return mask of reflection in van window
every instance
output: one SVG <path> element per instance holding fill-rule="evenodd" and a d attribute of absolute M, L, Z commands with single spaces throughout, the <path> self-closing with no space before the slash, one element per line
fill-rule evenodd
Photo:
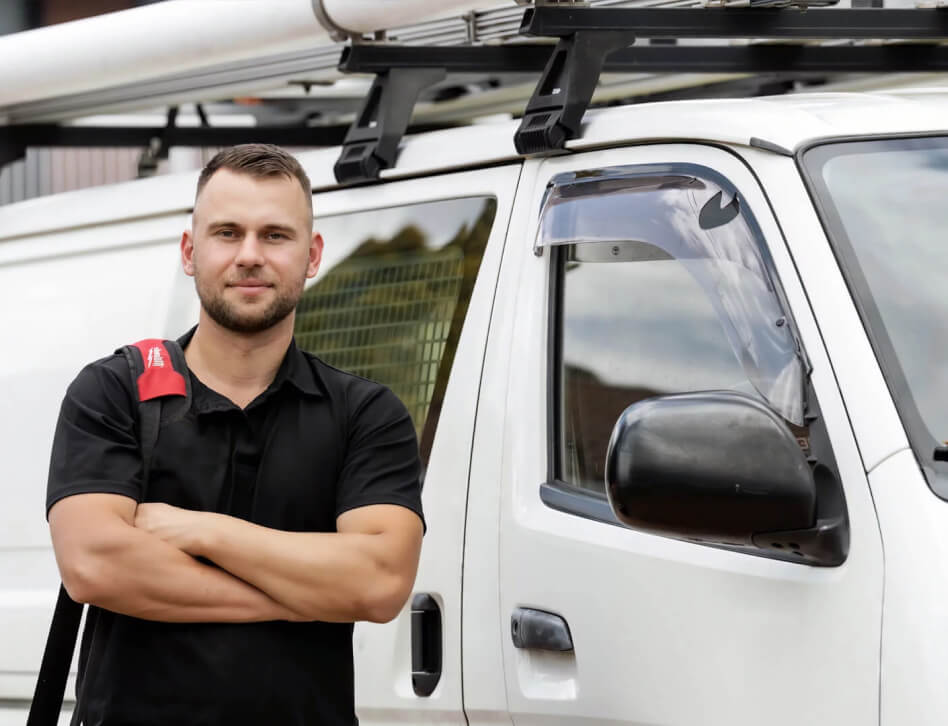
<path fill-rule="evenodd" d="M 791 320 L 783 308 L 757 229 L 737 192 L 723 189 L 715 182 L 692 175 L 630 175 L 623 179 L 607 173 L 599 179 L 589 173 L 553 188 L 544 205 L 539 244 L 555 249 L 559 318 L 559 450 L 557 478 L 570 485 L 604 494 L 605 454 L 613 427 L 624 408 L 644 398 L 700 390 L 733 390 L 760 398 L 792 424 L 802 423 L 803 366 Z"/>
<path fill-rule="evenodd" d="M 426 463 L 460 334 L 496 210 L 495 199 L 479 197 L 446 200 L 318 218 L 314 224 L 325 240 L 324 262 L 314 282 L 304 294 L 297 311 L 295 331 L 297 344 L 334 366 L 387 385 L 406 404 L 415 424 Z"/>

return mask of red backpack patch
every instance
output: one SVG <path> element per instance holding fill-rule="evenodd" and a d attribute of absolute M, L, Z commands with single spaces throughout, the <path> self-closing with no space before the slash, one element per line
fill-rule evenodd
<path fill-rule="evenodd" d="M 161 339 L 146 339 L 133 344 L 141 354 L 144 368 L 144 372 L 137 378 L 137 388 L 140 401 L 146 401 L 151 399 L 169 395 L 187 396 L 187 389 L 184 377 L 174 368 L 170 354 Z"/>

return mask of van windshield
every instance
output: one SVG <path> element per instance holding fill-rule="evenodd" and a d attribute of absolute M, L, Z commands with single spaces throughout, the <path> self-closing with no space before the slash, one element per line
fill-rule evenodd
<path fill-rule="evenodd" d="M 878 357 L 917 456 L 937 494 L 948 497 L 948 465 L 940 460 L 948 435 L 948 241 L 948 137 L 929 137 L 836 143 L 814 147 L 804 154 L 804 164 L 816 201 Z"/>

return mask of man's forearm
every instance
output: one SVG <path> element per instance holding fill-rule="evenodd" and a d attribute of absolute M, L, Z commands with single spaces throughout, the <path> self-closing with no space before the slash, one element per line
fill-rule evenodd
<path fill-rule="evenodd" d="M 340 622 L 363 620 L 386 623 L 397 615 L 411 591 L 421 545 L 421 522 L 414 513 L 401 507 L 383 505 L 365 520 L 353 531 L 327 532 L 287 532 L 268 528 L 226 515 L 161 508 L 148 512 L 153 519 L 147 526 L 191 554 L 205 557 L 236 576 L 254 585 L 274 599 L 307 619 Z"/>
<path fill-rule="evenodd" d="M 154 536 L 123 523 L 118 523 L 108 537 L 103 537 L 99 546 L 88 553 L 85 561 L 78 566 L 79 575 L 70 577 L 68 572 L 63 572 L 68 591 L 72 582 L 79 598 L 108 610 L 144 619 L 167 622 L 251 622 L 300 619 L 295 614 L 257 588 L 218 568 L 200 563 L 191 556 Z"/>
<path fill-rule="evenodd" d="M 337 533 L 280 531 L 217 513 L 188 510 L 161 503 L 148 503 L 138 506 L 135 515 L 135 526 L 191 555 L 205 557 L 235 576 L 259 589 L 303 619 L 342 622 L 361 620 L 385 622 L 396 616 L 403 606 L 412 588 L 420 554 L 423 525 L 415 511 L 396 505 L 371 505 L 350 510 L 337 517 Z"/>
<path fill-rule="evenodd" d="M 406 584 L 404 576 L 385 563 L 402 556 L 391 552 L 392 543 L 382 534 L 288 532 L 270 529 L 224 515 L 208 515 L 213 519 L 191 551 L 212 560 L 222 568 L 251 583 L 284 605 L 310 619 L 334 622 L 366 620 L 383 622 L 395 617 L 411 586 L 411 580 Z"/>

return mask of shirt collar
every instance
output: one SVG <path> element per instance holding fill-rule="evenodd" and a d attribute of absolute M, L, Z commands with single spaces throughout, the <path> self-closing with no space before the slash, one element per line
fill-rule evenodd
<path fill-rule="evenodd" d="M 289 383 L 306 395 L 319 396 L 325 396 L 325 389 L 315 369 L 311 364 L 306 354 L 298 347 L 293 337 L 272 384 L 270 388 L 278 388 L 285 383 Z"/>
<path fill-rule="evenodd" d="M 316 396 L 325 396 L 325 389 L 322 381 L 306 355 L 297 345 L 293 337 L 273 380 L 266 390 L 267 394 L 277 391 L 287 384 L 291 385 L 305 395 Z M 197 328 L 196 324 L 176 341 L 184 350 L 190 342 Z M 219 408 L 209 401 L 207 406 L 198 404 L 198 408 L 209 410 Z"/>

